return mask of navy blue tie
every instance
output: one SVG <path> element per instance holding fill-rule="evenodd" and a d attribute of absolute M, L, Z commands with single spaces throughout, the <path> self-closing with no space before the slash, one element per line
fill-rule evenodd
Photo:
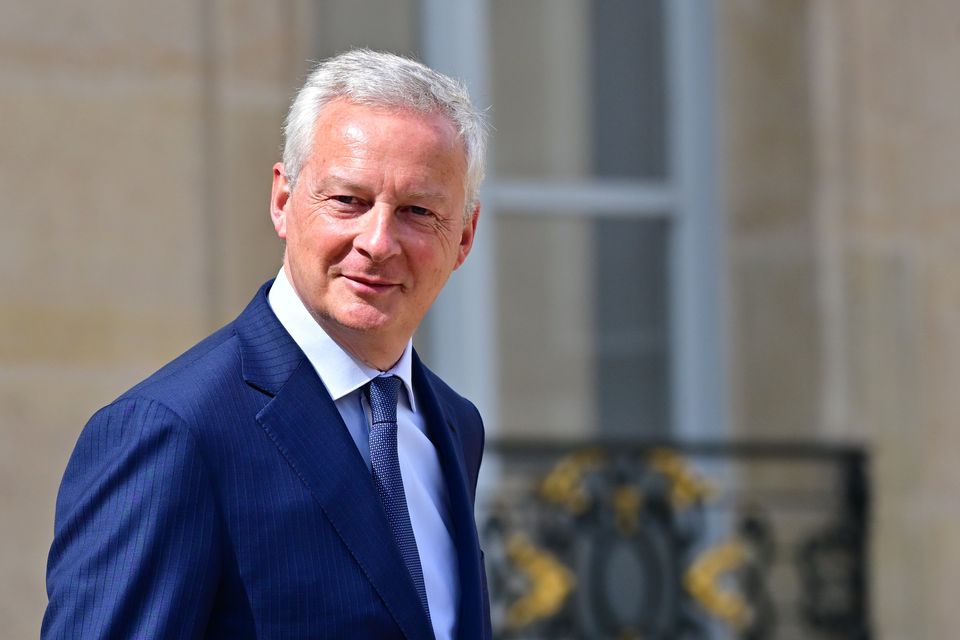
<path fill-rule="evenodd" d="M 369 437 L 370 458 L 374 483 L 387 516 L 392 532 L 426 613 L 430 617 L 423 575 L 416 541 L 410 519 L 400 470 L 397 445 L 397 428 L 396 413 L 398 392 L 401 384 L 400 378 L 393 376 L 383 376 L 372 379 L 368 386 L 369 399 L 372 421 Z"/>

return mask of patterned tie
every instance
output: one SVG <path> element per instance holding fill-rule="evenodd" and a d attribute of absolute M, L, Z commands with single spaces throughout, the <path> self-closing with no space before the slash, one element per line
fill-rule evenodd
<path fill-rule="evenodd" d="M 398 392 L 402 381 L 396 376 L 382 376 L 372 379 L 367 388 L 372 418 L 372 424 L 369 436 L 370 459 L 374 483 L 386 513 L 393 534 L 428 618 L 430 618 L 425 586 L 418 550 L 408 511 L 398 458 L 396 413 Z"/>

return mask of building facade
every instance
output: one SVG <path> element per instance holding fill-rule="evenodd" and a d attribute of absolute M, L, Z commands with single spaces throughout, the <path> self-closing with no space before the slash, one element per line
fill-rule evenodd
<path fill-rule="evenodd" d="M 960 620 L 950 598 L 960 583 L 960 517 L 951 495 L 960 475 L 952 460 L 960 398 L 951 388 L 960 365 L 960 188 L 953 174 L 960 161 L 960 91 L 949 62 L 960 57 L 960 7 L 936 0 L 655 1 L 371 0 L 127 3 L 110 0 L 73 7 L 46 1 L 6 4 L 0 30 L 2 105 L 0 171 L 4 232 L 0 236 L 0 461 L 0 614 L 13 638 L 35 635 L 45 602 L 43 568 L 50 540 L 56 486 L 79 430 L 94 410 L 238 312 L 262 280 L 280 267 L 281 248 L 268 223 L 269 168 L 279 155 L 280 125 L 291 94 L 313 59 L 358 45 L 411 54 L 465 79 L 495 125 L 478 246 L 417 338 L 418 347 L 455 386 L 479 402 L 494 438 L 655 438 L 857 443 L 871 456 L 870 610 L 877 635 L 888 638 L 948 638 Z M 486 482 L 494 487 L 500 470 L 491 463 Z"/>

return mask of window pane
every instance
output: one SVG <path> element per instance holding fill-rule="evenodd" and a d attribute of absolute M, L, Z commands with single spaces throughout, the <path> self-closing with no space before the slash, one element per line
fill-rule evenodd
<path fill-rule="evenodd" d="M 615 219 L 599 219 L 593 225 L 593 243 L 597 263 L 593 291 L 595 363 L 597 374 L 597 408 L 601 430 L 610 435 L 664 435 L 668 433 L 668 320 L 667 271 L 668 223 L 662 222 Z"/>
<path fill-rule="evenodd" d="M 493 121 L 496 131 L 492 159 L 496 174 L 530 178 L 584 178 L 593 176 L 656 179 L 667 178 L 663 13 L 661 0 L 523 0 L 491 0 L 492 60 Z"/>
<path fill-rule="evenodd" d="M 661 1 L 648 0 L 600 0 L 592 3 L 592 29 L 593 33 L 592 62 L 593 128 L 595 139 L 593 168 L 596 175 L 607 177 L 639 177 L 653 179 L 667 179 L 666 135 L 667 131 L 664 23 Z"/>
<path fill-rule="evenodd" d="M 498 307 L 500 331 L 500 384 L 502 419 L 506 432 L 519 435 L 557 437 L 603 433 L 618 435 L 661 435 L 667 432 L 669 398 L 667 345 L 666 254 L 667 222 L 644 219 L 561 218 L 503 213 L 498 220 Z"/>

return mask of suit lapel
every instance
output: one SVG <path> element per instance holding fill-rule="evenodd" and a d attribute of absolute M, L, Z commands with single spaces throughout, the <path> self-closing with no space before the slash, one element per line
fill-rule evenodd
<path fill-rule="evenodd" d="M 396 578 L 408 573 L 393 540 L 389 525 L 365 465 L 334 403 L 311 365 L 270 310 L 266 298 L 267 284 L 237 322 L 245 378 L 252 385 L 274 396 L 255 418 L 312 494 L 406 636 L 413 638 L 432 637 L 432 630 L 411 581 Z"/>
<path fill-rule="evenodd" d="M 418 402 L 430 431 L 430 436 L 440 459 L 449 497 L 451 515 L 455 528 L 460 586 L 460 602 L 457 638 L 464 640 L 482 637 L 483 623 L 483 611 L 480 605 L 482 590 L 479 548 L 472 500 L 468 489 L 465 463 L 461 444 L 451 412 L 446 410 L 419 360 L 415 355 L 413 367 L 413 380 Z"/>

